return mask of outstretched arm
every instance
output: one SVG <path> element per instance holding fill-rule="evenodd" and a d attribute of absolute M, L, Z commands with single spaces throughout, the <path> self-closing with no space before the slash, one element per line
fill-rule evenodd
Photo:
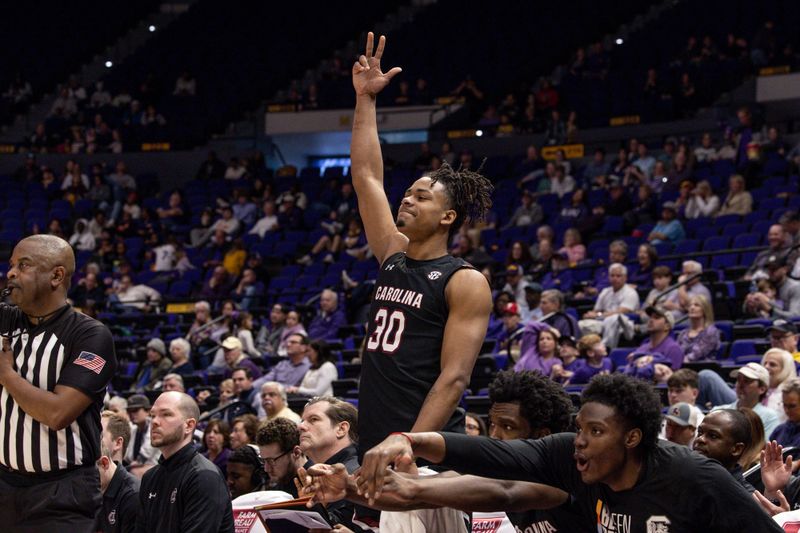
<path fill-rule="evenodd" d="M 398 66 L 385 73 L 381 71 L 380 62 L 384 49 L 386 40 L 384 36 L 380 37 L 377 48 L 373 55 L 374 35 L 370 32 L 367 38 L 365 54 L 360 57 L 353 67 L 352 76 L 356 97 L 356 103 L 351 142 L 351 168 L 354 187 L 358 198 L 359 212 L 362 218 L 370 248 L 380 263 L 395 252 L 406 250 L 408 239 L 397 230 L 383 186 L 383 168 L 382 155 L 378 135 L 376 115 L 376 98 L 378 93 L 386 87 L 392 78 L 402 70 Z"/>
<path fill-rule="evenodd" d="M 491 292 L 488 284 L 482 274 L 472 269 L 462 269 L 453 275 L 446 289 L 446 297 L 450 310 L 444 333 L 441 354 L 441 372 L 428 394 L 413 427 L 412 432 L 437 431 L 442 429 L 454 411 L 468 383 L 485 336 L 492 305 Z"/>

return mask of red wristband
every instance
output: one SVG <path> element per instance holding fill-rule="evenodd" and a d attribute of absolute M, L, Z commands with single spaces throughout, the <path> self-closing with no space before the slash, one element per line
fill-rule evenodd
<path fill-rule="evenodd" d="M 412 450 L 413 450 L 414 446 L 414 442 L 413 441 L 409 435 L 403 432 L 394 432 L 390 434 L 390 436 L 399 435 L 403 436 L 407 439 Z"/>

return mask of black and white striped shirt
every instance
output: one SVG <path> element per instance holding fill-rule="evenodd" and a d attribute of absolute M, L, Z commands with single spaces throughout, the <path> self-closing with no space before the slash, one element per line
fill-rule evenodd
<path fill-rule="evenodd" d="M 35 420 L 23 411 L 7 390 L 0 386 L 0 465 L 13 471 L 29 474 L 64 471 L 75 467 L 94 463 L 100 456 L 100 414 L 106 388 L 116 368 L 116 360 L 111 332 L 103 324 L 66 306 L 40 325 L 32 325 L 26 316 L 15 307 L 0 303 L 0 335 L 10 335 L 16 371 L 32 385 L 53 392 L 57 384 L 76 388 L 94 400 L 89 407 L 64 429 L 56 431 Z"/>

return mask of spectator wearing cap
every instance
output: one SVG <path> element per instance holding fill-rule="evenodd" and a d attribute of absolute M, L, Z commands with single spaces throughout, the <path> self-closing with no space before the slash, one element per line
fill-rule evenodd
<path fill-rule="evenodd" d="M 297 204 L 297 199 L 295 195 L 288 191 L 279 197 L 278 223 L 280 227 L 285 230 L 296 230 L 303 228 L 303 210 Z"/>
<path fill-rule="evenodd" d="M 671 374 L 667 380 L 668 395 L 667 396 L 669 406 L 673 406 L 679 403 L 684 403 L 690 405 L 695 412 L 697 423 L 695 429 L 703 419 L 703 413 L 697 405 L 697 401 L 699 394 L 698 373 L 693 370 L 686 368 L 681 368 Z M 666 424 L 663 424 L 658 438 L 667 439 L 666 430 Z"/>
<path fill-rule="evenodd" d="M 765 265 L 770 281 L 776 288 L 776 298 L 770 298 L 764 292 L 757 292 L 748 294 L 745 300 L 745 308 L 752 311 L 768 313 L 771 317 L 789 319 L 800 315 L 800 281 L 794 280 L 788 277 L 789 267 L 786 254 L 774 254 L 768 257 Z"/>
<path fill-rule="evenodd" d="M 338 332 L 340 327 L 347 325 L 347 320 L 343 310 L 339 309 L 338 302 L 338 294 L 334 291 L 329 289 L 325 289 L 320 293 L 319 300 L 319 309 L 317 313 L 310 323 L 307 331 L 310 339 L 330 341 L 340 338 Z"/>
<path fill-rule="evenodd" d="M 505 353 L 513 360 L 517 360 L 519 355 L 519 345 L 524 327 L 521 319 L 520 308 L 518 304 L 514 302 L 509 302 L 505 307 L 503 311 L 503 328 L 497 339 L 495 347 L 495 353 Z"/>
<path fill-rule="evenodd" d="M 779 224 L 773 224 L 769 229 L 767 234 L 768 248 L 757 255 L 752 264 L 745 274 L 744 279 L 749 280 L 770 277 L 767 268 L 767 263 L 781 257 L 785 258 L 789 250 L 787 245 L 789 238 L 783 226 Z"/>
<path fill-rule="evenodd" d="M 569 384 L 584 384 L 589 382 L 595 375 L 612 373 L 613 368 L 613 364 L 611 360 L 608 356 L 607 349 L 599 335 L 595 334 L 587 334 L 580 338 L 577 345 L 582 363 L 575 371 L 573 377 L 569 380 Z"/>
<path fill-rule="evenodd" d="M 532 320 L 540 320 L 543 315 L 540 305 L 543 288 L 539 283 L 531 282 L 527 282 L 524 287 L 525 291 L 525 300 L 529 310 L 527 316 L 522 317 L 524 322 Z"/>
<path fill-rule="evenodd" d="M 125 461 L 129 464 L 128 470 L 139 478 L 150 468 L 156 464 L 160 456 L 160 451 L 152 446 L 150 435 L 150 413 L 151 405 L 147 396 L 140 394 L 134 394 L 128 398 L 127 413 L 131 423 L 131 438 L 125 454 Z"/>
<path fill-rule="evenodd" d="M 670 335 L 675 323 L 673 315 L 662 307 L 649 307 L 645 310 L 649 318 L 647 325 L 648 338 L 628 357 L 634 360 L 643 357 L 649 357 L 652 362 L 667 364 L 674 371 L 682 366 L 684 358 L 684 353 L 680 346 Z M 640 366 L 643 361 L 639 361 Z"/>
<path fill-rule="evenodd" d="M 146 361 L 141 367 L 138 372 L 131 389 L 139 392 L 153 390 L 156 386 L 170 370 L 172 366 L 172 361 L 166 357 L 166 347 L 164 342 L 158 338 L 153 338 L 146 344 Z"/>
<path fill-rule="evenodd" d="M 520 204 L 516 209 L 506 225 L 501 228 L 501 231 L 514 227 L 535 225 L 540 223 L 543 219 L 544 214 L 542 208 L 534 200 L 533 196 L 528 190 L 522 192 Z"/>
<path fill-rule="evenodd" d="M 249 369 L 252 374 L 252 379 L 256 379 L 262 377 L 262 372 L 255 363 L 244 355 L 241 342 L 236 336 L 228 336 L 222 343 L 222 348 L 226 365 L 224 372 L 225 379 L 231 378 L 234 370 L 238 368 L 242 368 Z"/>
<path fill-rule="evenodd" d="M 519 311 L 521 315 L 526 315 L 529 311 L 528 305 L 525 296 L 525 285 L 527 281 L 524 277 L 524 270 L 522 266 L 518 264 L 510 264 L 506 270 L 506 285 L 501 289 L 514 295 L 514 299 L 519 307 Z"/>
<path fill-rule="evenodd" d="M 571 293 L 574 282 L 572 271 L 569 267 L 569 257 L 563 252 L 558 252 L 552 255 L 550 266 L 550 271 L 545 274 L 541 281 L 543 288 L 548 289 L 557 289 L 565 293 Z"/>
<path fill-rule="evenodd" d="M 722 409 L 737 409 L 741 407 L 751 408 L 760 418 L 764 426 L 764 435 L 771 435 L 780 423 L 778 414 L 774 409 L 764 406 L 761 402 L 766 396 L 769 386 L 770 378 L 768 370 L 760 364 L 751 362 L 741 368 L 731 372 L 731 377 L 736 379 L 735 391 L 737 399 L 732 403 L 716 406 L 711 412 Z"/>
<path fill-rule="evenodd" d="M 669 408 L 665 417 L 665 430 L 666 440 L 682 446 L 686 446 L 691 448 L 696 436 L 696 431 L 703 417 L 695 406 L 685 402 L 678 402 Z"/>
<path fill-rule="evenodd" d="M 561 335 L 558 340 L 558 347 L 559 345 L 558 356 L 561 362 L 555 364 L 552 369 L 550 377 L 556 382 L 564 384 L 570 383 L 575 371 L 584 365 L 585 361 L 579 358 L 578 342 L 573 336 Z"/>
<path fill-rule="evenodd" d="M 781 445 L 785 447 L 792 446 L 800 446 L 800 378 L 794 377 L 783 383 L 781 387 L 782 402 L 783 411 L 786 417 L 786 421 L 776 427 L 776 428 L 769 437 L 768 441 L 776 441 Z"/>
<path fill-rule="evenodd" d="M 675 244 L 683 240 L 686 236 L 685 231 L 681 223 L 677 218 L 677 208 L 674 202 L 669 201 L 662 204 L 662 214 L 661 218 L 646 239 L 652 244 L 669 243 Z"/>
<path fill-rule="evenodd" d="M 772 326 L 768 329 L 769 339 L 771 347 L 785 350 L 792 354 L 796 362 L 800 362 L 800 352 L 798 352 L 798 329 L 797 325 L 790 321 L 783 319 L 778 319 L 773 322 Z"/>
<path fill-rule="evenodd" d="M 625 334 L 626 338 L 633 338 L 633 325 L 624 314 L 633 312 L 640 307 L 638 292 L 627 283 L 627 268 L 619 263 L 613 263 L 608 268 L 608 277 L 611 285 L 601 291 L 595 303 L 594 309 L 585 313 L 583 318 L 579 323 L 581 331 L 585 333 L 596 333 L 601 335 L 606 346 L 613 348 L 617 346 L 620 334 Z"/>

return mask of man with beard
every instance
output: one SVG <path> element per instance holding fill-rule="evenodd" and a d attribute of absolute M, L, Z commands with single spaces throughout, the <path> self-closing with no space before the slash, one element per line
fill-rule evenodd
<path fill-rule="evenodd" d="M 234 532 L 231 502 L 226 482 L 218 468 L 211 462 L 198 453 L 192 439 L 200 413 L 195 401 L 187 394 L 173 391 L 161 394 L 153 405 L 151 412 L 151 443 L 163 453 L 160 463 L 146 473 L 142 480 L 140 494 L 141 512 L 137 526 L 137 532 L 181 533 L 189 531 L 218 532 Z"/>

